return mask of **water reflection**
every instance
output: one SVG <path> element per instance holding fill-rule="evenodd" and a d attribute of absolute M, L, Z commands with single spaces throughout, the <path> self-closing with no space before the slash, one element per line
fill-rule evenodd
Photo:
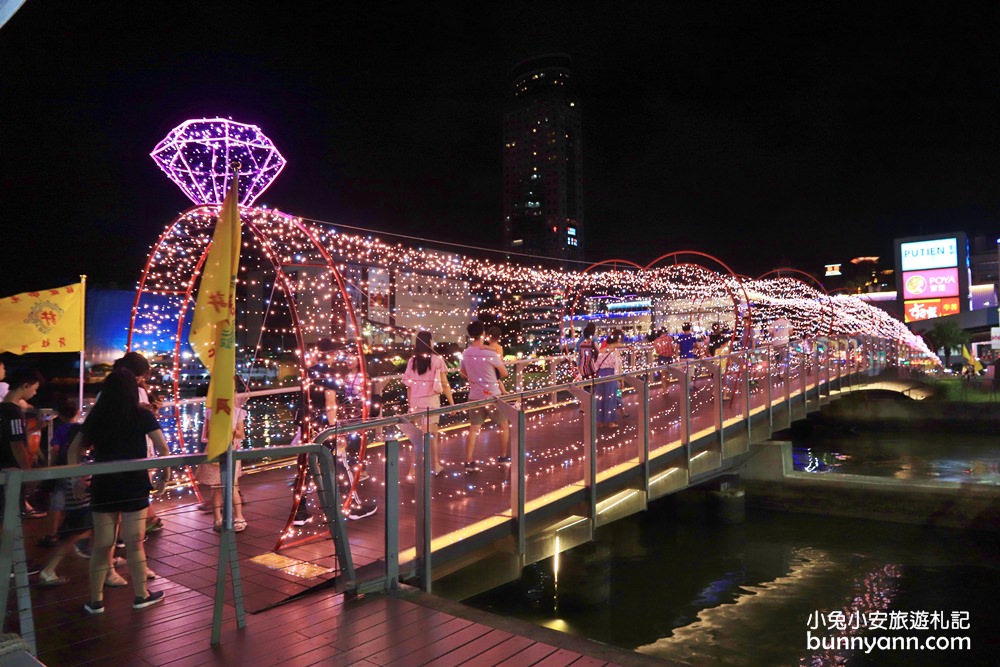
<path fill-rule="evenodd" d="M 795 470 L 819 474 L 840 473 L 894 478 L 906 480 L 951 482 L 996 485 L 1000 484 L 1000 449 L 994 436 L 974 434 L 947 434 L 916 432 L 905 435 L 878 433 L 809 437 L 808 441 L 793 438 L 793 461 Z"/>
<path fill-rule="evenodd" d="M 688 516 L 670 501 L 644 515 L 637 515 L 598 529 L 597 541 L 611 553 L 607 572 L 582 585 L 609 590 L 604 600 L 587 605 L 564 574 L 569 558 L 562 559 L 558 582 L 553 579 L 551 561 L 529 567 L 521 581 L 467 601 L 471 605 L 662 658 L 677 664 L 718 667 L 831 666 L 942 664 L 926 654 L 807 649 L 806 634 L 810 620 L 835 611 L 846 618 L 899 611 L 970 611 L 972 619 L 980 618 L 983 635 L 973 638 L 975 653 L 963 655 L 960 664 L 1000 664 L 999 649 L 986 641 L 1000 579 L 1000 536 L 871 522 L 751 511 L 744 526 L 714 526 L 699 517 Z M 840 630 L 813 630 L 825 637 L 879 637 L 879 631 L 848 626 Z"/>

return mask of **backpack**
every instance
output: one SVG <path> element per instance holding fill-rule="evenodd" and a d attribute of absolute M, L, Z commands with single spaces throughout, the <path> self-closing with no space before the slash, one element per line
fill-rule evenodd
<path fill-rule="evenodd" d="M 592 344 L 582 344 L 580 348 L 579 357 L 579 364 L 580 374 L 582 379 L 590 379 L 597 376 L 596 361 L 596 350 Z"/>

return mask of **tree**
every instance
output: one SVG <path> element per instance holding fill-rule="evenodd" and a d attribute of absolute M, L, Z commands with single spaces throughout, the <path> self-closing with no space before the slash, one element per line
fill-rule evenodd
<path fill-rule="evenodd" d="M 940 349 L 944 348 L 945 366 L 950 367 L 950 358 L 952 350 L 960 348 L 969 342 L 969 336 L 954 319 L 949 317 L 938 319 L 930 330 L 921 333 L 930 348 L 936 352 Z"/>

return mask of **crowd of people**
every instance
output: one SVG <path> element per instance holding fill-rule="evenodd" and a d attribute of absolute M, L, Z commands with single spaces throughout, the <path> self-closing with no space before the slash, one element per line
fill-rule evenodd
<path fill-rule="evenodd" d="M 129 585 L 114 567 L 126 564 L 131 575 L 134 597 L 132 606 L 138 610 L 162 601 L 163 591 L 150 591 L 146 584 L 157 577 L 147 566 L 144 545 L 146 532 L 162 529 L 162 521 L 150 513 L 151 476 L 147 470 L 139 470 L 60 480 L 35 487 L 32 498 L 47 503 L 50 532 L 41 539 L 38 546 L 55 549 L 47 563 L 37 571 L 40 586 L 57 586 L 69 581 L 55 570 L 71 551 L 89 559 L 89 596 L 84 608 L 88 614 L 104 613 L 104 588 Z M 105 462 L 149 458 L 151 448 L 160 456 L 169 454 L 166 442 L 155 415 L 158 406 L 151 402 L 145 384 L 150 366 L 140 354 L 129 353 L 115 363 L 85 421 L 79 422 L 79 406 L 70 399 L 60 404 L 46 454 L 39 445 L 45 420 L 29 419 L 30 402 L 45 380 L 37 370 L 25 369 L 14 370 L 7 379 L 0 409 L 0 467 L 27 469 L 40 465 L 67 465 L 86 461 Z M 35 510 L 22 492 L 19 510 L 23 517 L 46 518 L 46 512 Z M 125 550 L 125 559 L 115 558 L 114 551 L 120 543 Z"/>

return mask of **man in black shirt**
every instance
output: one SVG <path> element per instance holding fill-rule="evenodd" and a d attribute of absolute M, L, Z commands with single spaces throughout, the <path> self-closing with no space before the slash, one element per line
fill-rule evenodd
<path fill-rule="evenodd" d="M 10 389 L 0 404 L 0 468 L 14 468 L 29 469 L 32 463 L 28 446 L 28 430 L 22 406 L 35 395 L 44 378 L 36 370 L 18 370 L 9 376 Z M 4 504 L 4 495 L 0 492 L 0 518 Z M 21 509 L 23 515 L 25 509 L 23 488 L 22 486 Z"/>

